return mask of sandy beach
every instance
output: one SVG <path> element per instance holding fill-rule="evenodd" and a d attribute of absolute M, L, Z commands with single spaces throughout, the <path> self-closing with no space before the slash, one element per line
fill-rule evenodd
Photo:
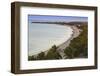
<path fill-rule="evenodd" d="M 81 30 L 78 28 L 77 27 L 77 26 L 72 25 L 74 26 L 66 25 L 67 26 L 72 28 L 73 32 L 72 36 L 66 41 L 60 45 L 59 44 L 57 51 L 58 49 L 58 51 L 64 60 L 64 58 L 66 58 L 64 51 L 65 48 L 68 47 L 71 41 L 72 40 L 77 37 L 79 36 Z"/>

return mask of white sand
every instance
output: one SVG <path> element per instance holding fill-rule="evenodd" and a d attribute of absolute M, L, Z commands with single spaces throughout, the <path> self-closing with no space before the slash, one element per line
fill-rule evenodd
<path fill-rule="evenodd" d="M 62 57 L 62 58 L 66 58 L 65 57 L 64 49 L 69 46 L 69 45 L 71 41 L 72 40 L 77 37 L 78 37 L 80 33 L 80 29 L 79 29 L 75 26 L 71 26 L 69 24 L 69 28 L 70 27 L 73 29 L 73 33 L 71 37 L 66 41 L 57 47 L 59 48 L 57 49 Z M 68 25 L 67 24 L 67 26 L 68 26 Z"/>

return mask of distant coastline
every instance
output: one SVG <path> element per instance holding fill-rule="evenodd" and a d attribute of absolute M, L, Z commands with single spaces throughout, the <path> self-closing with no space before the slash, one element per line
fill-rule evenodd
<path fill-rule="evenodd" d="M 53 24 L 66 25 L 71 25 L 69 26 L 74 25 L 78 25 L 87 24 L 87 22 L 30 22 L 33 23 L 40 23 L 44 24 L 42 23 L 47 24 Z"/>

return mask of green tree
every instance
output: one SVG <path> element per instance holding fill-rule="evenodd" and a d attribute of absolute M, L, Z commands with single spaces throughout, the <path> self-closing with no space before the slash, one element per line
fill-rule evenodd
<path fill-rule="evenodd" d="M 28 58 L 29 62 L 31 60 L 35 60 L 37 59 L 33 56 L 29 56 Z"/>
<path fill-rule="evenodd" d="M 59 53 L 57 52 L 57 48 L 55 44 L 53 47 L 52 45 L 52 47 L 48 52 L 46 56 L 46 59 L 60 59 L 61 57 Z"/>
<path fill-rule="evenodd" d="M 42 52 L 38 54 L 36 58 L 38 60 L 44 60 L 45 58 L 45 54 L 46 53 Z"/>

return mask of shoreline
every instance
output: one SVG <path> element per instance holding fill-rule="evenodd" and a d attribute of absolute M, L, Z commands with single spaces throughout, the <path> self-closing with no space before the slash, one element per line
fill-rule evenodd
<path fill-rule="evenodd" d="M 80 35 L 80 31 L 82 31 L 78 28 L 76 27 L 78 26 L 73 25 L 69 26 L 71 25 L 66 25 L 64 26 L 72 27 L 70 28 L 74 31 L 72 31 L 73 33 L 69 39 L 63 43 L 58 46 L 56 47 L 58 47 L 57 51 L 58 51 L 64 60 L 65 56 L 64 49 L 70 45 L 71 40 L 72 40 Z"/>
<path fill-rule="evenodd" d="M 65 45 L 67 42 L 67 45 L 71 44 L 68 42 L 79 36 L 80 32 L 80 28 L 79 30 L 76 26 L 73 26 L 67 25 L 69 28 L 70 26 L 73 31 L 71 32 L 73 32 L 70 38 L 63 43 L 58 46 L 59 47 Z"/>
<path fill-rule="evenodd" d="M 76 27 L 78 26 L 75 25 L 62 25 L 65 26 L 70 27 L 73 31 L 71 32 L 73 32 L 68 40 L 67 40 L 61 44 L 57 46 L 59 48 L 57 50 L 62 57 L 63 60 L 65 57 L 64 50 L 62 49 L 64 49 L 69 46 L 69 45 L 71 41 L 72 40 L 77 37 L 78 37 L 80 33 L 80 29 Z M 48 52 L 48 50 L 44 51 L 42 51 L 39 53 L 44 52 L 45 54 L 45 56 Z M 37 55 L 40 53 L 36 54 L 33 56 L 37 57 Z"/>

